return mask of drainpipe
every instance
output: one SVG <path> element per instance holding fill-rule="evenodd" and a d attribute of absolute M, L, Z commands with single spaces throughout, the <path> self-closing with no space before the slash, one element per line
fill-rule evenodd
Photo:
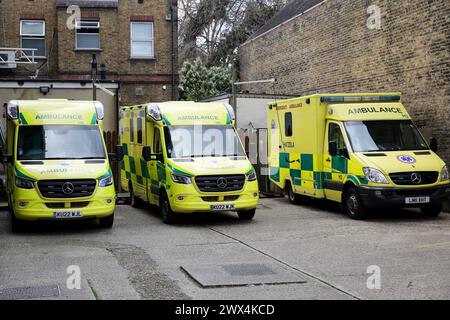
<path fill-rule="evenodd" d="M 175 71 L 176 67 L 175 64 L 176 60 L 175 49 L 175 42 L 174 35 L 175 27 L 174 6 L 173 4 L 174 0 L 168 0 L 170 1 L 170 5 L 171 27 L 171 83 L 172 81 L 171 90 L 171 99 L 172 101 L 176 99 L 176 88 L 175 90 L 176 81 L 175 76 L 176 78 Z"/>

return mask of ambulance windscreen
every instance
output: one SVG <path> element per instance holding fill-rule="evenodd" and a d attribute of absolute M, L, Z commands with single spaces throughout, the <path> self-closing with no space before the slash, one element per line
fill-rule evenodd
<path fill-rule="evenodd" d="M 19 126 L 17 149 L 17 160 L 61 160 L 94 159 L 106 159 L 104 145 L 99 127 L 95 126 L 71 125 L 35 125 L 31 126 Z"/>
<path fill-rule="evenodd" d="M 169 126 L 164 128 L 164 130 L 167 152 L 169 158 L 184 158 L 207 157 L 243 156 L 245 156 L 245 153 L 234 129 L 232 126 L 214 125 L 193 125 L 191 126 Z"/>
<path fill-rule="evenodd" d="M 345 123 L 345 127 L 354 152 L 367 152 L 390 151 L 405 151 L 428 150 L 428 147 L 416 126 L 409 120 L 385 120 L 381 121 L 350 121 Z"/>

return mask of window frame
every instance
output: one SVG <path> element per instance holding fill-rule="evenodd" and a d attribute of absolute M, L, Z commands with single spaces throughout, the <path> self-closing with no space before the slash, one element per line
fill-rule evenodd
<path fill-rule="evenodd" d="M 96 20 L 80 19 L 82 20 L 77 20 L 75 23 L 75 50 L 80 51 L 96 51 L 101 50 L 100 28 L 101 27 L 100 22 L 101 21 Z M 96 48 L 83 48 L 85 47 L 80 48 L 78 45 L 78 35 L 80 34 L 88 36 L 97 36 L 98 38 L 98 47 Z M 99 32 L 96 33 L 80 33 L 77 31 L 81 29 L 86 29 L 90 30 L 95 29 Z M 98 26 L 87 26 L 83 27 L 81 24 L 84 22 L 94 23 Z"/>
<path fill-rule="evenodd" d="M 35 20 L 25 19 L 21 19 L 19 22 L 20 26 L 19 27 L 20 47 L 22 50 L 21 58 L 26 58 L 26 56 L 22 53 L 28 49 L 32 49 L 30 48 L 23 47 L 23 40 L 42 40 L 44 43 L 44 55 L 37 55 L 37 51 L 35 51 L 35 53 L 34 58 L 41 59 L 46 59 L 47 48 L 46 47 L 46 24 L 45 20 L 39 19 Z M 23 33 L 23 22 L 38 22 L 42 23 L 42 29 L 43 33 L 41 34 L 35 34 Z"/>
<path fill-rule="evenodd" d="M 130 58 L 133 59 L 154 59 L 155 57 L 154 31 L 154 22 L 152 21 L 131 21 L 130 24 Z M 144 25 L 151 25 L 151 34 L 149 38 L 143 37 L 138 37 L 137 39 L 133 37 L 133 25 L 139 25 L 137 24 Z M 133 43 L 136 42 L 145 43 L 150 42 L 151 44 L 151 54 L 147 55 L 134 55 L 133 52 Z"/>

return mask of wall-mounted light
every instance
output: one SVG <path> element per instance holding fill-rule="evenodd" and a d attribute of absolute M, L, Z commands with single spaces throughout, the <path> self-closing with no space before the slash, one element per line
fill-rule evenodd
<path fill-rule="evenodd" d="M 47 95 L 49 93 L 50 89 L 50 87 L 46 86 L 41 86 L 39 89 L 40 93 L 44 94 L 42 95 Z"/>

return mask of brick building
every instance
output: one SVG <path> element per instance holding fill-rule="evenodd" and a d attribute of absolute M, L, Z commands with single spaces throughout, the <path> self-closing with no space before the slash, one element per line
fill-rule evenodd
<path fill-rule="evenodd" d="M 91 99 L 93 95 L 91 79 L 91 56 L 95 53 L 98 63 L 98 80 L 102 85 L 115 94 L 114 98 L 99 89 L 97 99 L 103 101 L 106 105 L 109 116 L 105 124 L 110 131 L 115 131 L 117 108 L 121 105 L 136 104 L 151 101 L 165 101 L 177 98 L 178 75 L 177 48 L 177 0 L 0 0 L 0 56 L 7 57 L 12 48 L 34 48 L 34 64 L 23 64 L 27 59 L 20 57 L 24 55 L 31 56 L 32 50 L 22 50 L 15 52 L 17 64 L 0 62 L 0 100 L 2 104 L 10 99 L 62 97 Z M 72 5 L 78 6 L 81 15 L 77 16 L 77 8 Z"/>
<path fill-rule="evenodd" d="M 243 89 L 251 93 L 290 94 L 302 95 L 316 93 L 397 91 L 404 93 L 404 103 L 425 135 L 438 137 L 441 156 L 450 164 L 450 0 L 403 0 L 399 1 L 383 0 L 294 0 L 289 4 L 255 34 L 240 48 L 241 68 L 240 72 L 242 81 L 276 77 L 277 81 L 275 86 L 247 86 Z M 380 29 L 370 23 L 378 7 L 381 11 L 381 22 Z"/>

